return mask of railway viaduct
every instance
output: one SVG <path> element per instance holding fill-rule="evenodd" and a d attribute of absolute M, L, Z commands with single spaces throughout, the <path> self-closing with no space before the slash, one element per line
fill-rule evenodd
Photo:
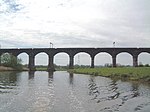
<path fill-rule="evenodd" d="M 29 70 L 34 71 L 35 69 L 35 61 L 34 63 L 35 57 L 36 55 L 42 52 L 46 53 L 48 56 L 48 66 L 47 70 L 49 71 L 53 71 L 54 69 L 54 65 L 53 60 L 54 62 L 54 57 L 57 53 L 61 53 L 63 52 L 68 54 L 69 56 L 69 67 L 71 70 L 74 66 L 74 57 L 77 53 L 84 52 L 90 55 L 91 59 L 91 68 L 94 68 L 94 59 L 97 54 L 103 52 L 110 54 L 112 58 L 112 67 L 116 67 L 116 57 L 119 53 L 126 52 L 130 54 L 132 56 L 133 60 L 133 66 L 136 67 L 138 66 L 138 55 L 143 52 L 145 52 L 150 53 L 150 48 L 17 48 L 15 49 L 0 49 L 0 56 L 4 53 L 9 53 L 17 57 L 19 54 L 23 53 L 27 53 L 29 56 L 29 65 L 28 63 Z M 0 66 L 1 64 L 1 59 L 0 61 Z"/>

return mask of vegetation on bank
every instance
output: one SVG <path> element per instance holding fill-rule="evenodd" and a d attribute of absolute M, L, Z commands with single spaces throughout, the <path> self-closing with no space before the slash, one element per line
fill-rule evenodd
<path fill-rule="evenodd" d="M 36 67 L 36 70 L 39 71 L 47 71 L 47 67 Z"/>
<path fill-rule="evenodd" d="M 1 59 L 1 68 L 4 68 L 4 71 L 6 68 L 10 68 L 7 70 L 23 70 L 22 60 L 17 58 L 17 57 L 14 56 L 10 54 L 6 53 L 4 54 L 0 57 Z"/>
<path fill-rule="evenodd" d="M 36 71 L 47 71 L 47 67 L 36 67 Z M 61 68 L 55 68 L 55 71 L 67 71 L 69 69 Z"/>
<path fill-rule="evenodd" d="M 120 68 L 116 67 L 118 68 L 81 68 L 69 70 L 69 72 L 77 73 L 86 74 L 96 75 L 108 77 L 115 78 L 123 79 L 136 80 L 140 80 L 150 82 L 150 67 L 118 67 Z"/>

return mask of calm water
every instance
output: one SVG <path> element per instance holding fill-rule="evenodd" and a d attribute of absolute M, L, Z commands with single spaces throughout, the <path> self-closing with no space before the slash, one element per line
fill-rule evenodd
<path fill-rule="evenodd" d="M 121 81 L 120 80 L 116 81 L 111 79 L 97 76 L 97 77 L 92 76 L 88 75 L 74 74 L 70 74 L 66 72 L 56 72 L 52 73 L 44 72 L 37 72 L 33 73 L 23 72 L 19 73 L 11 72 L 0 72 L 0 112 L 150 112 L 150 85 L 141 84 Z"/>

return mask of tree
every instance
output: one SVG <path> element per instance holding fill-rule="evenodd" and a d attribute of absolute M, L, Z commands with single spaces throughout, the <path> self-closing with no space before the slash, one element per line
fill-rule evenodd
<path fill-rule="evenodd" d="M 145 64 L 145 67 L 149 67 L 149 64 Z"/>
<path fill-rule="evenodd" d="M 142 62 L 139 62 L 139 67 L 143 67 L 144 65 L 143 66 Z"/>
<path fill-rule="evenodd" d="M 17 58 L 17 57 L 14 56 L 8 53 L 6 53 L 1 56 L 1 61 L 2 65 L 7 67 L 11 67 L 15 69 L 20 70 L 22 69 L 22 63 L 21 65 L 22 61 L 22 60 Z"/>

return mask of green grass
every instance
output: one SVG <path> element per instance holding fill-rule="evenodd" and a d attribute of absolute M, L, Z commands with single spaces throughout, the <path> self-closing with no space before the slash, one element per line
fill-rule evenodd
<path fill-rule="evenodd" d="M 89 74 L 102 76 L 116 78 L 122 78 L 120 79 L 125 78 L 131 80 L 141 80 L 150 82 L 150 67 L 122 67 L 118 68 L 81 68 L 70 70 L 69 71 L 71 72 L 85 74 Z"/>
<path fill-rule="evenodd" d="M 36 67 L 36 70 L 39 71 L 47 71 L 47 67 Z"/>
<path fill-rule="evenodd" d="M 47 71 L 47 67 L 36 67 L 36 70 L 39 71 Z M 56 71 L 67 71 L 67 69 L 63 68 L 55 68 Z"/>

